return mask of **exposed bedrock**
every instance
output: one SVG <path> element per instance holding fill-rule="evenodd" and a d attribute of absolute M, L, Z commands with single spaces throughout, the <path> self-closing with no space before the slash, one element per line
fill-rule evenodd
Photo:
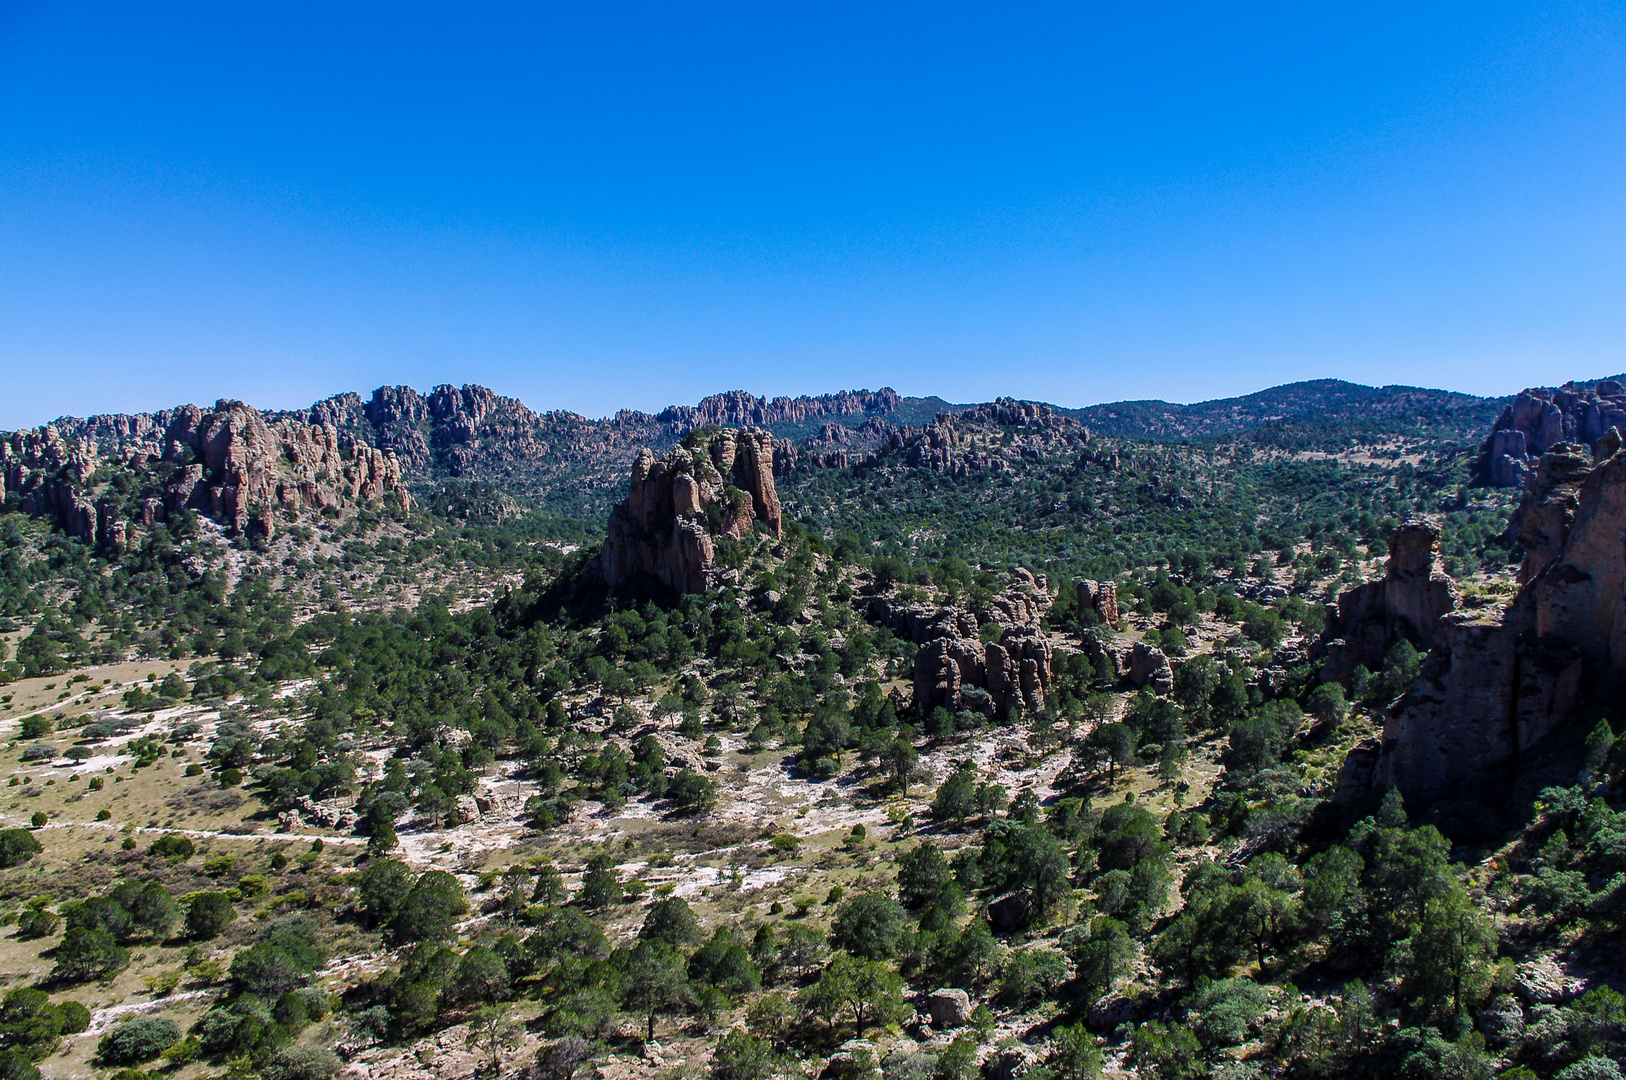
<path fill-rule="evenodd" d="M 1521 813 L 1541 787 L 1575 781 L 1585 723 L 1576 719 L 1588 704 L 1617 701 L 1626 679 L 1626 517 L 1626 456 L 1616 454 L 1590 467 L 1579 447 L 1560 443 L 1542 457 L 1522 508 L 1521 540 L 1528 544 L 1517 595 L 1504 610 L 1461 610 L 1439 619 L 1434 649 L 1414 686 L 1388 709 L 1381 743 L 1351 753 L 1338 782 L 1345 799 L 1396 787 L 1414 812 L 1442 798 L 1474 801 L 1508 813 Z"/>
<path fill-rule="evenodd" d="M 773 481 L 773 438 L 765 430 L 720 431 L 702 442 L 675 448 L 659 459 L 648 449 L 642 450 L 633 464 L 627 499 L 612 510 L 599 560 L 599 572 L 612 587 L 639 573 L 651 574 L 673 589 L 686 593 L 702 593 L 714 586 L 717 574 L 715 559 L 716 540 L 723 536 L 743 538 L 759 525 L 776 537 L 782 535 L 781 507 Z"/>

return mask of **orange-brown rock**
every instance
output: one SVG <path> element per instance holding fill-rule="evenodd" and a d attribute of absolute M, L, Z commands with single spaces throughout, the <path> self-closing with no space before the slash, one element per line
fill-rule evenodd
<path fill-rule="evenodd" d="M 598 564 L 601 577 L 612 587 L 639 573 L 650 574 L 681 593 L 704 593 L 716 583 L 715 540 L 723 535 L 741 539 L 759 526 L 777 538 L 782 535 L 781 507 L 773 481 L 773 439 L 765 430 L 749 429 L 739 432 L 724 430 L 704 440 L 689 440 L 658 460 L 648 448 L 641 451 L 632 467 L 627 499 L 612 510 Z"/>

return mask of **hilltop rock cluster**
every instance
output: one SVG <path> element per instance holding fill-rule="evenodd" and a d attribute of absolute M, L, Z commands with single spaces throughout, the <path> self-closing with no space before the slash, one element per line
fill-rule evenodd
<path fill-rule="evenodd" d="M 633 463 L 627 499 L 612 510 L 598 564 L 603 581 L 613 587 L 640 573 L 651 574 L 679 593 L 701 593 L 716 584 L 715 539 L 724 535 L 742 539 L 759 525 L 776 537 L 782 535 L 781 505 L 773 481 L 774 439 L 760 428 L 740 431 L 726 430 L 675 448 L 659 459 L 646 447 Z"/>
<path fill-rule="evenodd" d="M 974 612 L 901 603 L 890 597 L 878 597 L 870 603 L 869 617 L 919 646 L 914 659 L 914 697 L 924 708 L 976 708 L 993 714 L 1015 706 L 1040 708 L 1053 681 L 1053 650 L 1039 622 L 1052 603 L 1044 578 L 1018 567 L 1015 586 L 992 598 L 986 611 Z M 984 643 L 979 633 L 982 624 L 996 623 L 1001 631 L 997 641 Z"/>
<path fill-rule="evenodd" d="M 1583 725 L 1571 722 L 1587 703 L 1616 700 L 1626 681 L 1626 546 L 1626 455 L 1614 453 L 1593 465 L 1580 446 L 1558 442 L 1541 456 L 1522 506 L 1519 542 L 1527 554 L 1518 576 L 1521 586 L 1512 603 L 1502 610 L 1465 609 L 1440 617 L 1434 635 L 1436 645 L 1414 686 L 1389 709 L 1381 740 L 1371 740 L 1352 752 L 1339 779 L 1339 794 L 1346 798 L 1396 787 L 1412 806 L 1450 799 L 1481 804 L 1498 811 L 1517 812 L 1543 787 L 1575 780 Z"/>
<path fill-rule="evenodd" d="M 764 399 L 743 391 L 733 391 L 704 398 L 697 406 L 670 406 L 653 418 L 658 422 L 683 432 L 708 425 L 741 427 L 800 422 L 825 416 L 836 416 L 891 413 L 898 410 L 901 398 L 891 387 L 876 391 L 860 390 L 808 397 Z"/>
<path fill-rule="evenodd" d="M 361 445 L 343 450 L 334 428 L 287 419 L 272 422 L 241 402 L 222 400 L 207 412 L 193 405 L 143 417 L 104 417 L 81 423 L 78 437 L 67 436 L 55 426 L 15 433 L 0 444 L 0 494 L 17 496 L 25 513 L 59 517 L 67 534 L 115 551 L 124 547 L 130 520 L 149 525 L 185 508 L 201 511 L 235 532 L 268 539 L 273 532 L 273 510 L 339 509 L 356 503 L 389 500 L 404 508 L 410 504 L 394 454 Z M 135 499 L 99 490 L 118 469 L 146 469 L 154 492 Z M 96 450 L 100 441 L 119 451 L 117 457 L 101 458 Z"/>
<path fill-rule="evenodd" d="M 1090 429 L 1046 405 L 1003 398 L 971 408 L 959 415 L 942 414 L 922 428 L 905 426 L 892 430 L 882 448 L 902 455 L 910 467 L 923 468 L 961 479 L 976 474 L 1012 473 L 1023 460 L 1040 461 L 1049 453 L 1065 450 L 1076 453 L 1090 446 Z"/>
<path fill-rule="evenodd" d="M 1410 521 L 1398 528 L 1390 539 L 1390 554 L 1383 579 L 1358 585 L 1340 595 L 1322 637 L 1312 649 L 1312 659 L 1323 659 L 1322 678 L 1326 681 L 1346 682 L 1360 665 L 1377 671 L 1389 650 L 1403 639 L 1425 650 L 1434 646 L 1442 618 L 1457 607 L 1459 598 L 1453 580 L 1433 568 L 1440 540 L 1440 528 L 1426 521 Z"/>
<path fill-rule="evenodd" d="M 1579 387 L 1569 382 L 1558 388 L 1532 388 L 1521 392 L 1496 421 L 1483 449 L 1476 469 L 1481 482 L 1497 487 L 1522 487 L 1544 453 L 1561 443 L 1580 443 L 1593 448 L 1612 430 L 1626 434 L 1626 387 L 1618 380 L 1603 380 L 1591 387 Z"/>

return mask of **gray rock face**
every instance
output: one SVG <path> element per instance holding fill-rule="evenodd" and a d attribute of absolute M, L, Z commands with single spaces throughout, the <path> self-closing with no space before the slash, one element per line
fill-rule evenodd
<path fill-rule="evenodd" d="M 1600 461 L 1612 451 L 1598 447 L 1611 430 L 1626 432 L 1626 389 L 1615 380 L 1603 380 L 1591 389 L 1568 384 L 1557 388 L 1535 388 L 1522 391 L 1496 422 L 1482 450 L 1476 469 L 1480 481 L 1498 487 L 1525 486 L 1541 456 L 1563 442 L 1589 447 Z"/>
<path fill-rule="evenodd" d="M 935 1028 L 947 1028 L 960 1027 L 968 1023 L 974 1008 L 968 993 L 962 989 L 946 988 L 932 992 L 928 997 L 927 1002 L 932 1019 L 932 1023 Z"/>
<path fill-rule="evenodd" d="M 1401 640 L 1408 640 L 1424 650 L 1433 646 L 1441 628 L 1441 620 L 1458 605 L 1458 596 L 1454 584 L 1446 574 L 1434 572 L 1434 555 L 1439 545 L 1439 527 L 1425 521 L 1410 521 L 1398 528 L 1390 539 L 1390 554 L 1384 578 L 1354 587 L 1340 595 L 1334 615 L 1311 653 L 1312 659 L 1323 659 L 1322 680 L 1344 682 L 1361 665 L 1376 671 L 1388 650 Z"/>
<path fill-rule="evenodd" d="M 1441 798 L 1472 800 L 1504 813 L 1519 814 L 1542 787 L 1574 781 L 1584 732 L 1568 722 L 1588 700 L 1616 701 L 1626 681 L 1626 528 L 1626 455 L 1617 454 L 1589 467 L 1578 449 L 1562 443 L 1543 457 L 1520 509 L 1520 539 L 1528 554 L 1519 574 L 1521 588 L 1506 609 L 1462 610 L 1442 617 L 1434 634 L 1435 647 L 1414 686 L 1390 707 L 1368 786 L 1361 785 L 1371 748 L 1357 748 L 1339 777 L 1339 792 L 1349 798 L 1396 787 L 1415 813 Z"/>

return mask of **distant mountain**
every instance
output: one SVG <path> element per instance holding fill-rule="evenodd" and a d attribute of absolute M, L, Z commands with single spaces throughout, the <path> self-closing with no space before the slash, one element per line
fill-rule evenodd
<path fill-rule="evenodd" d="M 1474 431 L 1488 425 L 1509 399 L 1482 398 L 1455 392 L 1405 386 L 1372 387 L 1331 379 L 1284 384 L 1244 396 L 1181 405 L 1158 400 L 1118 402 L 1062 411 L 1086 423 L 1096 433 L 1113 437 L 1172 440 L 1231 434 L 1282 422 L 1318 426 L 1467 412 L 1462 421 Z"/>

